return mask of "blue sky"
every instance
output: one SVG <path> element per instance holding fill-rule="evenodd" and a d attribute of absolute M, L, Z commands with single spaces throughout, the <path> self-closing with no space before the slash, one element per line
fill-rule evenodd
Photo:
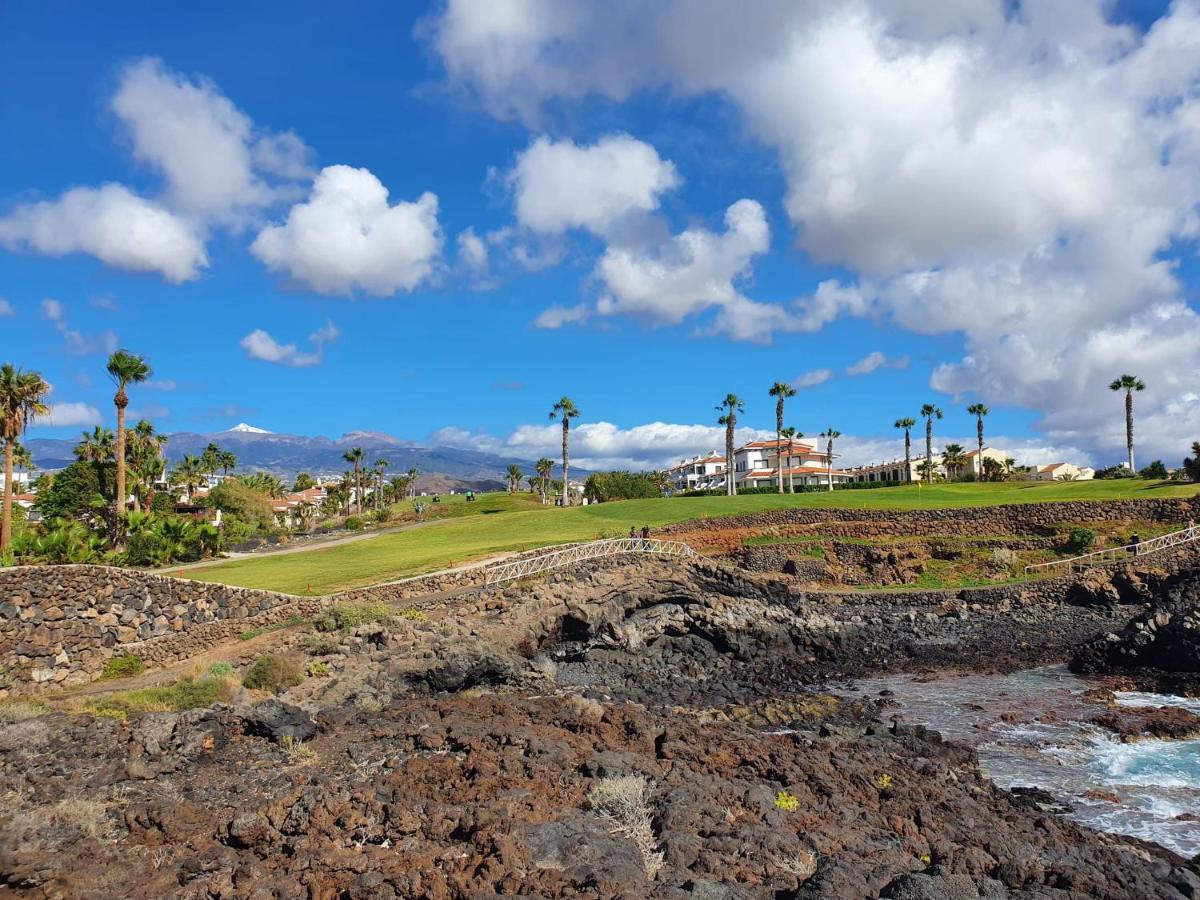
<path fill-rule="evenodd" d="M 335 435 L 355 429 L 539 454 L 553 445 L 545 413 L 566 392 L 601 429 L 581 438 L 584 459 L 649 465 L 717 441 L 712 407 L 730 390 L 747 399 L 746 426 L 773 429 L 772 381 L 808 384 L 790 404 L 789 421 L 809 433 L 836 426 L 860 462 L 894 450 L 891 421 L 932 400 L 947 408 L 945 436 L 971 437 L 967 402 L 990 403 L 989 431 L 1037 462 L 1066 455 L 1108 462 L 1121 448 L 1120 405 L 1103 383 L 1130 368 L 1148 380 L 1142 441 L 1172 463 L 1198 437 L 1195 222 L 1200 153 L 1196 53 L 1174 57 L 1164 47 L 1200 48 L 1200 15 L 1193 4 L 1098 4 L 1068 21 L 1037 4 L 844 4 L 804 12 L 752 3 L 745 15 L 666 2 L 649 16 L 635 4 L 558 4 L 514 2 L 411 7 L 359 2 L 349 12 L 318 4 L 5 4 L 0 25 L 0 237 L 0 357 L 45 373 L 59 416 L 33 433 L 68 436 L 111 408 L 103 354 L 116 343 L 148 356 L 157 385 L 134 392 L 133 406 L 167 430 L 219 431 L 242 420 L 278 432 Z M 373 237 L 353 264 L 305 243 L 362 221 L 332 221 L 375 184 L 411 218 Z M 100 206 L 68 207 L 63 193 L 82 187 L 90 204 L 106 184 L 112 219 L 98 225 Z M 318 181 L 336 165 L 363 170 L 325 188 L 331 207 L 313 203 Z M 149 208 L 159 217 L 148 250 L 126 223 Z M 740 200 L 752 220 L 739 246 L 723 217 Z M 531 148 L 545 141 L 564 180 L 550 185 Z M 230 140 L 256 160 L 251 168 L 215 164 Z M 468 228 L 486 250 L 486 262 L 471 266 L 459 240 Z M 865 96 L 855 74 L 897 68 Z M 254 154 L 280 135 L 290 136 L 272 164 Z M 208 118 L 231 115 L 238 135 L 212 132 Z M 872 353 L 887 361 L 866 374 L 845 371 Z M 307 203 L 311 233 L 283 225 Z M 573 311 L 559 328 L 547 309 Z M 689 234 L 702 246 L 682 260 Z M 435 194 L 436 216 L 417 200 Z"/>

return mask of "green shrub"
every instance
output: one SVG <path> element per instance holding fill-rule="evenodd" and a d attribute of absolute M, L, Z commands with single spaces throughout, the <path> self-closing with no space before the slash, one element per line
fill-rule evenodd
<path fill-rule="evenodd" d="M 333 635 L 323 634 L 307 635 L 302 644 L 307 652 L 316 656 L 324 656 L 336 653 L 341 649 L 341 640 Z"/>
<path fill-rule="evenodd" d="M 1073 553 L 1084 553 L 1091 549 L 1095 544 L 1096 538 L 1096 534 L 1091 528 L 1080 527 L 1071 530 L 1066 546 L 1067 551 Z"/>
<path fill-rule="evenodd" d="M 1159 480 L 1163 480 L 1168 477 L 1168 473 L 1164 463 L 1160 460 L 1155 460 L 1145 467 L 1139 472 L 1140 477 L 1147 479 Z"/>
<path fill-rule="evenodd" d="M 363 519 L 357 516 L 348 516 L 345 521 L 345 528 L 352 531 L 360 531 L 364 530 L 365 526 Z"/>
<path fill-rule="evenodd" d="M 209 670 L 209 675 L 215 678 L 228 678 L 234 676 L 235 670 L 232 664 L 226 661 L 222 661 L 213 664 Z"/>
<path fill-rule="evenodd" d="M 82 710 L 93 715 L 124 719 L 131 713 L 177 711 L 206 706 L 231 697 L 233 686 L 229 680 L 207 677 L 198 679 L 185 678 L 173 684 L 116 692 L 85 701 L 82 706 Z"/>
<path fill-rule="evenodd" d="M 305 674 L 309 677 L 325 677 L 329 675 L 328 665 L 324 661 L 314 660 L 309 663 L 305 670 Z"/>
<path fill-rule="evenodd" d="M 314 625 L 319 632 L 345 631 L 366 623 L 386 621 L 396 616 L 396 611 L 386 604 L 375 601 L 366 601 L 362 602 L 340 602 L 332 604 L 314 620 Z"/>
<path fill-rule="evenodd" d="M 242 684 L 249 689 L 279 692 L 300 684 L 303 680 L 303 673 L 296 661 L 286 656 L 273 654 L 262 654 L 247 671 Z"/>
<path fill-rule="evenodd" d="M 105 662 L 101 675 L 102 679 L 112 679 L 136 676 L 144 672 L 146 668 L 141 659 L 135 654 L 128 653 L 123 655 L 111 658 Z"/>

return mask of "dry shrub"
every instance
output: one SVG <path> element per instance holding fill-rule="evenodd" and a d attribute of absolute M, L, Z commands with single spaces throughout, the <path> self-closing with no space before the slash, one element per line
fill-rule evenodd
<path fill-rule="evenodd" d="M 645 777 L 634 775 L 604 777 L 589 791 L 588 800 L 590 808 L 605 821 L 612 832 L 628 838 L 636 845 L 642 856 L 646 873 L 653 880 L 663 864 L 664 854 L 659 850 L 652 826 L 652 817 L 648 799 L 648 783 Z"/>
<path fill-rule="evenodd" d="M 266 690 L 277 693 L 300 684 L 304 679 L 304 672 L 299 662 L 289 656 L 277 654 L 262 654 L 247 672 L 242 683 L 247 689 Z"/>
<path fill-rule="evenodd" d="M 604 707 L 599 701 L 573 693 L 567 702 L 575 715 L 584 720 L 597 723 L 602 720 L 604 713 Z"/>

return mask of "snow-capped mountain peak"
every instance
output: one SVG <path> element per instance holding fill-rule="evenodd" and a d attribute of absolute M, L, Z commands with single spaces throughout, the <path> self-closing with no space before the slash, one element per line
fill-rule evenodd
<path fill-rule="evenodd" d="M 270 431 L 247 424 L 247 423 L 242 422 L 227 430 L 230 432 L 259 434 L 273 434 Z"/>

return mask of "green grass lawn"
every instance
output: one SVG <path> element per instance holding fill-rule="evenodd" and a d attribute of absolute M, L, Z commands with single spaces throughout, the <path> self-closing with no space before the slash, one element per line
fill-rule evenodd
<path fill-rule="evenodd" d="M 537 506 L 530 508 L 528 496 L 483 495 L 470 511 L 427 526 L 321 550 L 233 561 L 186 572 L 187 578 L 303 594 L 323 594 L 449 567 L 503 551 L 520 550 L 605 536 L 625 536 L 630 526 L 654 528 L 696 518 L 725 516 L 786 507 L 893 509 L 943 508 L 1072 500 L 1195 496 L 1198 486 L 1131 480 L 1060 483 L 949 484 L 784 495 L 678 498 L 626 501 L 566 509 Z"/>

